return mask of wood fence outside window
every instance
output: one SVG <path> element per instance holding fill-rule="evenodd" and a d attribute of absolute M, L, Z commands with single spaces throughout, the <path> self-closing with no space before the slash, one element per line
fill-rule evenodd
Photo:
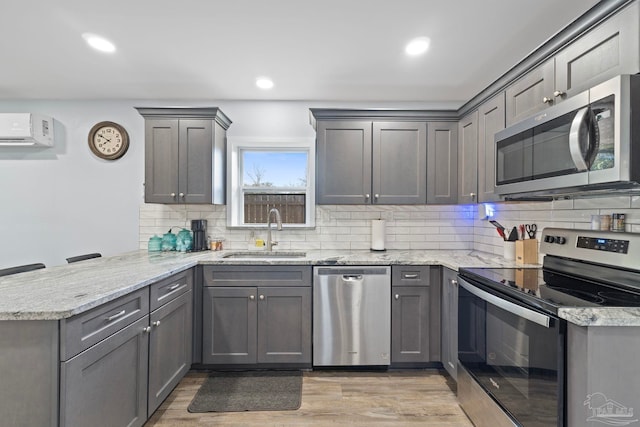
<path fill-rule="evenodd" d="M 280 211 L 283 223 L 296 224 L 305 224 L 305 194 L 280 194 L 258 193 L 244 193 L 244 223 L 256 223 L 260 224 L 267 223 L 267 217 L 270 209 L 276 208 Z"/>

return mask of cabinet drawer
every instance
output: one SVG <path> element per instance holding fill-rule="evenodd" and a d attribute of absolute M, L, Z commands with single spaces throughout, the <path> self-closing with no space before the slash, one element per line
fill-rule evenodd
<path fill-rule="evenodd" d="M 149 292 L 147 287 L 127 295 L 61 322 L 61 337 L 60 356 L 62 361 L 66 360 L 122 329 L 149 313 Z"/>
<path fill-rule="evenodd" d="M 431 266 L 394 266 L 392 268 L 392 286 L 429 286 L 430 282 Z"/>
<path fill-rule="evenodd" d="M 226 287 L 241 286 L 311 286 L 312 269 L 311 266 L 286 266 L 244 265 L 240 266 L 237 265 L 233 266 L 204 266 L 203 270 L 204 280 L 204 286 L 222 286 Z"/>
<path fill-rule="evenodd" d="M 188 291 L 192 288 L 193 277 L 193 273 L 191 269 L 174 275 L 157 282 L 150 286 L 150 311 L 154 310 Z"/>

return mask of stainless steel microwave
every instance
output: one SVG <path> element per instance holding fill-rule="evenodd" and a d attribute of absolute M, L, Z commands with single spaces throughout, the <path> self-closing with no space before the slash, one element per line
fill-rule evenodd
<path fill-rule="evenodd" d="M 640 75 L 620 75 L 566 100 L 495 134 L 496 172 L 496 193 L 502 195 L 516 195 L 520 193 L 548 194 L 617 188 L 638 187 L 640 180 Z"/>

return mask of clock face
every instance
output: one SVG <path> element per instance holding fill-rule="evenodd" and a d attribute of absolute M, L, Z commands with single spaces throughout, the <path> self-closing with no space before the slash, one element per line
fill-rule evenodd
<path fill-rule="evenodd" d="M 95 125 L 91 130 L 89 134 L 89 145 L 93 153 L 101 158 L 109 160 L 114 160 L 123 156 L 127 151 L 129 144 L 129 139 L 126 130 L 121 126 L 112 122 L 102 122 Z"/>

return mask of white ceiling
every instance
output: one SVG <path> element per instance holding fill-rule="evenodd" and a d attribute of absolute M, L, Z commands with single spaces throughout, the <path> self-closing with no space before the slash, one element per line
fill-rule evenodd
<path fill-rule="evenodd" d="M 313 2 L 306 0 L 16 0 L 3 2 L 0 12 L 0 99 L 122 99 L 267 100 L 464 102 L 472 97 L 560 29 L 594 5 L 596 0 L 327 0 Z M 112 40 L 118 46 L 115 54 L 106 54 L 91 50 L 80 36 L 86 32 L 98 33 Z M 408 40 L 418 36 L 431 37 L 431 47 L 425 56 L 417 58 L 406 57 L 403 50 Z M 256 88 L 255 79 L 263 74 L 274 79 L 275 87 L 267 93 Z"/>

